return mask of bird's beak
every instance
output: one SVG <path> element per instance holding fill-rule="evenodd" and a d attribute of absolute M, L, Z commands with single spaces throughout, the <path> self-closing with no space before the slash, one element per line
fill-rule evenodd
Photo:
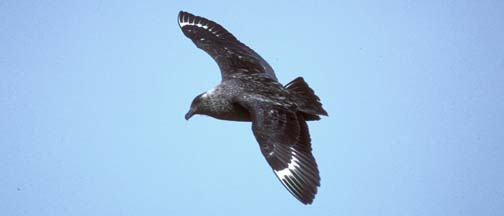
<path fill-rule="evenodd" d="M 195 109 L 193 109 L 191 108 L 187 113 L 185 116 L 185 119 L 188 120 L 195 114 Z"/>

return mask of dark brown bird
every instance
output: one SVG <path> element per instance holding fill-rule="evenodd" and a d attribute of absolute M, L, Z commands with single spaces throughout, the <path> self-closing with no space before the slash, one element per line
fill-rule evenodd
<path fill-rule="evenodd" d="M 311 141 L 306 121 L 319 120 L 319 115 L 327 116 L 327 112 L 323 109 L 319 99 L 301 76 L 284 86 L 279 83 L 271 66 L 254 51 L 239 41 L 230 33 L 220 25 L 205 18 L 181 11 L 178 16 L 178 23 L 184 35 L 193 41 L 197 47 L 209 54 L 217 63 L 221 72 L 221 83 L 214 88 L 199 95 L 193 100 L 189 112 L 184 116 L 187 120 L 196 114 L 207 115 L 221 120 L 240 121 L 251 121 L 253 133 L 260 147 L 262 153 L 278 178 L 291 194 L 304 204 L 311 204 L 317 192 L 317 188 L 320 184 L 320 178 L 317 164 L 311 152 Z"/>

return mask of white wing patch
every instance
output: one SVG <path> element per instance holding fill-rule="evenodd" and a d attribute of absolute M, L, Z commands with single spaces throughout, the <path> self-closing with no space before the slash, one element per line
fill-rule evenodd
<path fill-rule="evenodd" d="M 179 23 L 180 27 L 189 26 L 194 26 L 205 29 L 208 29 L 208 25 L 204 25 L 200 23 L 196 23 L 187 21 L 180 21 Z"/>
<path fill-rule="evenodd" d="M 301 167 L 306 165 L 306 159 L 304 155 L 292 147 L 290 147 L 291 153 L 291 157 L 287 167 L 281 170 L 273 170 L 278 178 L 288 191 L 301 201 L 304 203 L 310 203 L 316 193 L 316 188 L 319 184 L 318 177 L 317 179 L 318 174 L 312 174 L 310 170 L 306 170 L 306 167 Z"/>
<path fill-rule="evenodd" d="M 292 151 L 292 156 L 288 165 L 288 167 L 281 170 L 274 170 L 275 173 L 282 182 L 288 177 L 293 178 L 294 176 L 293 174 L 294 170 L 301 168 L 300 167 L 300 162 L 297 157 L 296 152 L 297 151 Z"/>
<path fill-rule="evenodd" d="M 179 24 L 180 28 L 183 28 L 185 26 L 193 26 L 207 30 L 213 34 L 217 37 L 221 37 L 219 33 L 218 35 L 216 31 L 214 31 L 215 26 L 209 26 L 208 23 L 206 23 L 200 19 L 191 15 L 192 16 L 190 16 L 186 14 L 179 17 Z M 189 20 L 193 19 L 192 20 L 192 21 Z"/>
<path fill-rule="evenodd" d="M 184 17 L 184 15 L 179 18 L 179 25 L 181 28 L 185 26 L 195 26 L 200 28 L 207 29 L 210 27 L 206 24 L 201 23 L 201 20 L 193 17 L 193 19 L 194 20 L 190 21 L 190 17 L 186 15 Z"/>

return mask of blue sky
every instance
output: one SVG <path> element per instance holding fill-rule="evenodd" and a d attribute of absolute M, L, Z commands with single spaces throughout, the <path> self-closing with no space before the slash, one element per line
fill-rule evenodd
<path fill-rule="evenodd" d="M 282 1 L 205 1 L 0 1 L 0 193 L 0 215 L 340 215 L 501 215 L 504 210 L 504 5 L 501 1 Z M 281 82 L 286 83 L 302 75 L 320 97 L 330 117 L 309 124 L 315 156 L 321 172 L 322 182 L 313 205 L 303 206 L 282 187 L 261 155 L 248 123 L 219 121 L 202 115 L 185 122 L 184 116 L 194 96 L 218 84 L 220 80 L 218 67 L 208 55 L 194 46 L 178 28 L 176 17 L 179 10 L 185 10 L 217 21 L 265 58 L 272 66 Z"/>

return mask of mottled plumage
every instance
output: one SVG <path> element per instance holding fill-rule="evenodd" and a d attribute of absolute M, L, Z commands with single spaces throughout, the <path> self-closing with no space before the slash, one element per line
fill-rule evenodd
<path fill-rule="evenodd" d="M 218 63 L 221 73 L 221 83 L 214 88 L 197 96 L 193 101 L 190 109 L 184 118 L 188 119 L 195 114 L 201 114 L 224 120 L 252 122 L 252 130 L 262 153 L 278 178 L 291 194 L 304 204 L 312 203 L 320 183 L 320 177 L 316 162 L 311 152 L 311 140 L 306 121 L 320 119 L 319 115 L 327 115 L 319 99 L 300 76 L 288 84 L 284 86 L 279 83 L 271 66 L 254 51 L 239 41 L 230 33 L 220 25 L 203 17 L 195 16 L 186 12 L 179 12 L 178 22 L 184 35 L 191 39 L 198 47 L 208 53 Z"/>

